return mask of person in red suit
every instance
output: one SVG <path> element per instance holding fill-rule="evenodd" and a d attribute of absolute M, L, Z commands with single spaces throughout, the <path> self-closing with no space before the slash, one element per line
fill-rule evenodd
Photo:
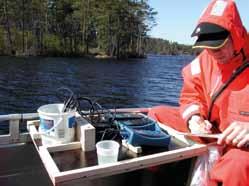
<path fill-rule="evenodd" d="M 245 186 L 249 185 L 249 148 L 245 147 L 249 144 L 249 51 L 248 33 L 243 25 L 234 0 L 213 0 L 208 6 L 202 14 L 192 35 L 198 37 L 192 48 L 201 48 L 202 52 L 189 64 L 183 68 L 182 73 L 184 81 L 179 101 L 180 105 L 180 109 L 170 109 L 164 106 L 160 106 L 153 108 L 149 111 L 149 115 L 155 119 L 176 129 L 182 131 L 189 131 L 195 133 L 223 133 L 217 142 L 220 145 L 227 145 L 223 155 L 214 166 L 210 172 L 210 176 L 212 180 L 225 186 Z"/>

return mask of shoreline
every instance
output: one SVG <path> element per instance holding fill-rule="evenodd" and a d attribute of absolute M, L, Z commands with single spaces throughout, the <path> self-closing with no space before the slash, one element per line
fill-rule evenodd
<path fill-rule="evenodd" d="M 53 55 L 34 55 L 22 54 L 20 55 L 0 55 L 0 57 L 15 57 L 19 58 L 36 57 L 57 57 L 74 58 L 82 58 L 99 59 L 110 59 L 114 60 L 125 59 L 139 59 L 139 58 L 143 59 L 147 58 L 147 56 L 148 54 L 141 56 L 137 56 L 135 55 L 123 57 L 118 58 L 117 56 L 111 56 L 104 54 L 85 54 L 87 55 L 81 54 L 65 55 L 61 55 L 57 54 Z"/>

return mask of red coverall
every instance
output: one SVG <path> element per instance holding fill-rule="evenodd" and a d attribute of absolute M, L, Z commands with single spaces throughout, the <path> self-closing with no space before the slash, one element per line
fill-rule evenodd
<path fill-rule="evenodd" d="M 198 24 L 205 22 L 213 23 L 221 26 L 228 30 L 232 39 L 235 51 L 237 55 L 226 64 L 220 64 L 205 50 L 188 65 L 182 71 L 184 82 L 180 98 L 180 119 L 179 113 L 176 109 L 170 110 L 164 106 L 152 108 L 149 113 L 149 115 L 163 123 L 182 131 L 187 131 L 187 122 L 192 115 L 198 114 L 207 119 L 208 110 L 210 106 L 212 97 L 217 91 L 231 76 L 234 70 L 240 66 L 244 62 L 248 55 L 248 35 L 242 23 L 236 6 L 233 0 L 213 0 L 209 5 L 200 18 Z M 218 128 L 221 132 L 234 121 L 245 121 L 249 123 L 249 68 L 247 68 L 224 90 L 214 103 L 210 119 L 211 123 L 216 123 Z M 249 185 L 249 151 L 235 148 L 230 148 L 214 166 L 214 167 L 211 171 L 211 178 L 218 182 L 222 182 L 224 186 L 245 186 Z"/>

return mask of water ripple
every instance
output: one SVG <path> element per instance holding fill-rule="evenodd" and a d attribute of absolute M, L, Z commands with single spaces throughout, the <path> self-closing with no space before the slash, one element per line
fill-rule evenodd
<path fill-rule="evenodd" d="M 36 112 L 37 108 L 42 105 L 59 101 L 56 96 L 57 88 L 64 86 L 69 88 L 77 94 L 92 97 L 99 100 L 106 108 L 119 107 L 149 107 L 161 104 L 177 105 L 180 91 L 182 84 L 181 69 L 194 58 L 191 56 L 155 56 L 151 55 L 146 59 L 138 59 L 122 61 L 108 60 L 96 60 L 80 58 L 44 58 L 36 57 L 26 58 L 0 57 L 0 114 L 15 113 L 23 113 Z"/>

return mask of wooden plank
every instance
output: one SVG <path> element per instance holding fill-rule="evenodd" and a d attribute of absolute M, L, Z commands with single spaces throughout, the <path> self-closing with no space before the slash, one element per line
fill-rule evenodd
<path fill-rule="evenodd" d="M 142 150 L 141 146 L 134 146 L 130 144 L 127 143 L 126 140 L 122 140 L 122 145 L 124 146 L 133 152 L 137 153 L 141 153 L 142 151 Z"/>
<path fill-rule="evenodd" d="M 116 109 L 110 109 L 111 112 L 116 112 L 123 113 L 121 112 L 127 113 L 128 112 L 139 113 L 143 112 L 141 113 L 147 113 L 148 112 L 150 108 L 120 108 Z"/>
<path fill-rule="evenodd" d="M 39 148 L 39 153 L 43 163 L 46 168 L 47 171 L 50 177 L 50 178 L 54 185 L 56 184 L 55 181 L 54 177 L 60 173 L 59 169 L 58 168 L 52 158 L 49 152 L 46 147 L 42 146 L 40 147 Z"/>
<path fill-rule="evenodd" d="M 4 135 L 0 135 L 0 145 L 4 145 L 12 143 L 11 142 L 11 136 L 8 134 Z"/>
<path fill-rule="evenodd" d="M 29 128 L 29 132 L 32 139 L 40 139 L 41 138 L 39 133 L 35 126 L 34 125 L 30 125 Z"/>
<path fill-rule="evenodd" d="M 39 153 L 39 149 L 36 142 L 36 139 L 40 139 L 40 135 L 36 127 L 38 123 L 39 126 L 39 120 L 33 120 L 31 121 L 27 121 L 27 129 L 29 132 L 29 134 L 34 145 L 38 153 Z"/>
<path fill-rule="evenodd" d="M 69 150 L 80 149 L 81 147 L 81 142 L 72 142 L 70 143 L 65 144 L 61 144 L 50 146 L 48 146 L 47 149 L 49 152 L 54 152 L 65 151 Z"/>
<path fill-rule="evenodd" d="M 27 129 L 29 129 L 29 126 L 33 126 L 38 127 L 39 126 L 40 120 L 29 120 L 31 121 L 27 121 Z"/>
<path fill-rule="evenodd" d="M 205 145 L 204 145 L 199 144 L 188 147 L 171 151 L 164 152 L 156 154 L 150 155 L 145 156 L 113 163 L 83 168 L 79 169 L 62 172 L 61 173 L 54 176 L 55 182 L 56 183 L 72 180 L 80 178 L 85 179 L 91 179 L 103 177 L 131 171 L 148 167 L 172 162 L 197 156 L 206 152 L 207 152 L 207 146 Z"/>
<path fill-rule="evenodd" d="M 40 120 L 30 120 L 32 121 L 27 121 L 27 129 L 29 132 L 31 138 L 37 150 L 38 151 L 39 151 L 37 145 L 36 146 L 36 141 L 34 140 L 38 139 L 42 138 L 41 137 L 37 129 L 37 128 L 39 125 Z"/>
<path fill-rule="evenodd" d="M 87 121 L 83 118 L 82 117 L 78 117 L 76 118 L 77 126 L 76 130 L 77 134 L 77 141 L 78 139 L 81 143 L 81 147 L 83 151 L 90 151 L 95 150 L 95 138 L 96 133 L 95 131 L 95 127 L 92 125 Z"/>
<path fill-rule="evenodd" d="M 10 120 L 9 125 L 9 131 L 11 138 L 12 143 L 15 143 L 19 141 L 19 120 L 17 119 L 13 120 Z"/>
<path fill-rule="evenodd" d="M 178 134 L 178 133 L 179 132 L 174 129 L 166 125 L 159 122 L 157 122 L 160 127 L 161 128 L 166 131 L 172 136 L 186 144 L 190 146 L 191 145 L 193 145 L 197 143 L 192 140 L 188 138 L 184 138 L 186 137 L 183 135 Z"/>

